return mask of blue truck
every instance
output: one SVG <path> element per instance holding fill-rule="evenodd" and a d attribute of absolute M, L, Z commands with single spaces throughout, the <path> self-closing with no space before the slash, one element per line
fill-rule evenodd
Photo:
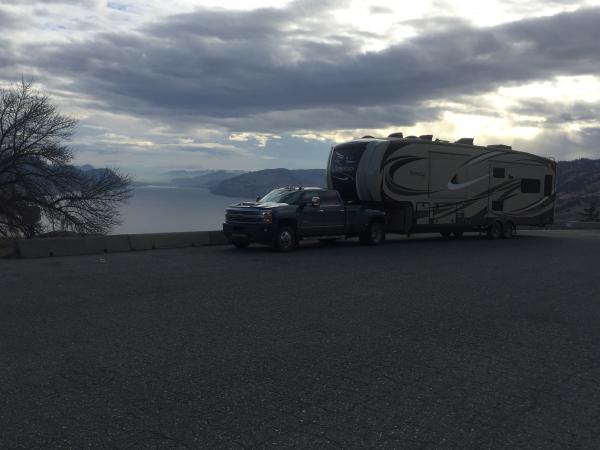
<path fill-rule="evenodd" d="M 385 239 L 385 213 L 381 210 L 362 205 L 345 204 L 336 190 L 313 187 L 286 187 L 274 190 L 253 202 L 244 202 L 232 205 L 227 208 L 223 231 L 228 240 L 237 248 L 246 248 L 253 243 L 272 245 L 276 250 L 284 252 L 293 250 L 301 239 L 313 239 L 327 242 L 342 238 L 358 236 L 361 243 L 368 245 L 377 245 Z"/>

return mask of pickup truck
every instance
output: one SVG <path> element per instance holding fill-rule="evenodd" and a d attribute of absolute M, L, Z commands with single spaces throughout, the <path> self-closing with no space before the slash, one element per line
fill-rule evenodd
<path fill-rule="evenodd" d="M 345 205 L 337 191 L 319 188 L 286 187 L 274 190 L 253 202 L 243 202 L 228 207 L 223 228 L 226 237 L 236 248 L 246 248 L 252 243 L 271 245 L 278 251 L 292 251 L 301 239 L 317 239 L 323 241 L 333 241 L 340 238 L 358 236 L 362 244 L 377 245 L 385 239 L 385 215 L 383 211 L 359 205 Z"/>

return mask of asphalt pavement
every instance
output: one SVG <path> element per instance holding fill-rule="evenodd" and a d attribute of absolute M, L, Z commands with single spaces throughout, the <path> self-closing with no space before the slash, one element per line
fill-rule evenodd
<path fill-rule="evenodd" d="M 509 241 L 489 241 L 474 235 L 455 240 L 431 236 L 392 239 L 378 247 L 362 247 L 354 239 L 332 245 L 307 244 L 291 254 L 278 254 L 259 246 L 240 251 L 230 247 L 211 247 L 30 260 L 0 260 L 0 448 L 520 448 L 598 448 L 600 441 L 600 231 L 523 231 Z"/>

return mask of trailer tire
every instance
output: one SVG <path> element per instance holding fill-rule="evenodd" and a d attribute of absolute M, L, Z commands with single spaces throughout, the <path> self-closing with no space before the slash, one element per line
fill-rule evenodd
<path fill-rule="evenodd" d="M 378 221 L 372 221 L 369 225 L 366 231 L 359 236 L 359 239 L 361 244 L 374 246 L 379 244 L 385 240 L 385 228 L 383 223 Z"/>
<path fill-rule="evenodd" d="M 503 226 L 502 238 L 507 239 L 509 239 L 513 237 L 514 231 L 514 226 L 512 222 L 506 222 Z"/>
<path fill-rule="evenodd" d="M 503 228 L 502 223 L 498 221 L 494 221 L 491 225 L 488 226 L 487 231 L 487 235 L 488 239 L 492 240 L 496 240 L 501 238 L 503 235 Z"/>
<path fill-rule="evenodd" d="M 274 241 L 273 245 L 274 249 L 280 252 L 288 252 L 294 250 L 296 243 L 296 238 L 295 231 L 292 227 L 288 226 L 281 226 L 277 231 Z"/>

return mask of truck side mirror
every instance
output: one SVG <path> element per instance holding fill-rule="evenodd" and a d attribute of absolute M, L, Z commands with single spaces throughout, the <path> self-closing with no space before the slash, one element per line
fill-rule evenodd
<path fill-rule="evenodd" d="M 314 207 L 319 207 L 320 205 L 320 198 L 316 196 L 311 198 L 311 206 Z"/>

